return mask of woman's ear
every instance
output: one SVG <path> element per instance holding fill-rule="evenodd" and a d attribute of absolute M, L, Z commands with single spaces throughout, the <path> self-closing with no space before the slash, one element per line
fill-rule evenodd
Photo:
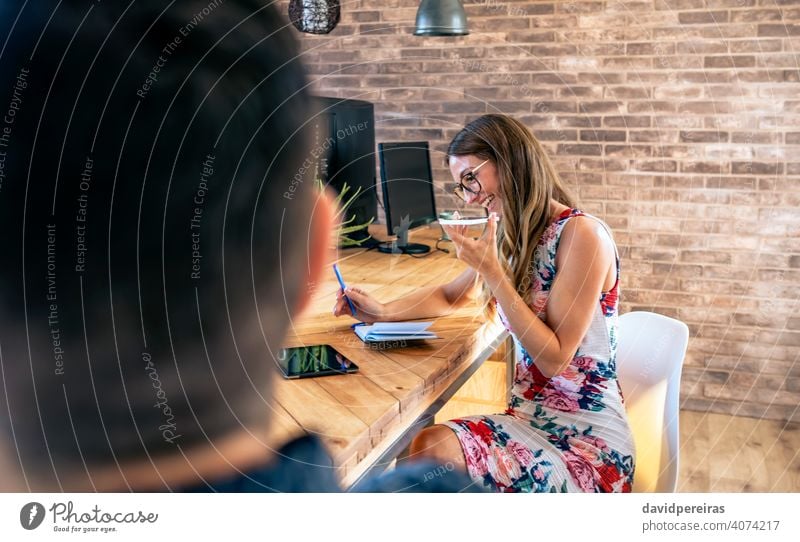
<path fill-rule="evenodd" d="M 331 242 L 334 229 L 333 224 L 335 213 L 333 200 L 327 191 L 318 192 L 313 190 L 313 205 L 310 218 L 308 233 L 306 278 L 297 301 L 294 315 L 299 316 L 307 307 L 316 289 L 316 286 L 321 278 L 324 268 L 335 256 Z"/>

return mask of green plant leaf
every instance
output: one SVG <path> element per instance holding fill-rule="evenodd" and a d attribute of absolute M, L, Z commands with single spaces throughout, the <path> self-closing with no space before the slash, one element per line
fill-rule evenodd
<path fill-rule="evenodd" d="M 360 224 L 351 224 L 356 220 L 356 216 L 352 215 L 349 219 L 340 220 L 345 217 L 348 208 L 362 192 L 362 187 L 357 187 L 353 194 L 345 198 L 352 188 L 345 182 L 336 197 L 334 203 L 337 209 L 335 218 L 340 221 L 336 233 L 339 245 L 343 247 L 358 246 L 372 237 L 368 235 L 365 239 L 355 240 L 348 236 L 350 234 L 367 229 L 369 225 L 374 222 L 375 217 L 373 217 L 367 222 Z M 315 184 L 320 191 L 324 190 L 325 186 L 320 179 L 316 179 Z"/>

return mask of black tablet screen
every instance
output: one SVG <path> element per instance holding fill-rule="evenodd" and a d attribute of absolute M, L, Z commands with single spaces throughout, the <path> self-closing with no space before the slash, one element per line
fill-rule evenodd
<path fill-rule="evenodd" d="M 278 360 L 280 369 L 286 378 L 297 378 L 352 373 L 357 371 L 358 367 L 351 361 L 332 347 L 328 345 L 319 345 L 315 346 L 297 347 L 282 349 L 279 353 Z"/>

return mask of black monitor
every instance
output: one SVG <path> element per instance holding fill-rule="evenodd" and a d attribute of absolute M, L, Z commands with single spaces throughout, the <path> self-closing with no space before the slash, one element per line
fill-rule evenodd
<path fill-rule="evenodd" d="M 381 175 L 381 180 L 388 235 L 398 235 L 398 240 L 388 245 L 382 245 L 378 247 L 381 252 L 386 252 L 416 254 L 430 252 L 430 246 L 407 242 L 408 230 L 417 227 L 431 223 L 437 219 L 428 142 L 398 142 L 396 143 L 380 143 L 378 147 Z"/>
<path fill-rule="evenodd" d="M 360 190 L 360 194 L 348 207 L 347 218 L 354 217 L 353 225 L 365 224 L 377 217 L 377 200 L 375 176 L 375 141 L 374 108 L 372 103 L 359 100 L 315 96 L 317 114 L 313 121 L 313 137 L 311 153 L 316 177 L 339 193 L 346 184 L 350 189 L 345 200 Z M 363 243 L 369 236 L 367 229 L 352 232 L 347 236 L 358 242 L 360 246 L 368 246 L 370 242 Z"/>

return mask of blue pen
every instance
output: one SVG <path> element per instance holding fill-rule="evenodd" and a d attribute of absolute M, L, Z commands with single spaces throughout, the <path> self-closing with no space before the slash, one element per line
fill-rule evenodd
<path fill-rule="evenodd" d="M 333 264 L 333 269 L 339 283 L 343 292 L 346 290 L 346 286 L 344 282 L 341 274 L 337 264 Z M 356 310 L 351 300 L 346 296 L 345 297 L 351 310 L 351 314 L 355 317 Z"/>

